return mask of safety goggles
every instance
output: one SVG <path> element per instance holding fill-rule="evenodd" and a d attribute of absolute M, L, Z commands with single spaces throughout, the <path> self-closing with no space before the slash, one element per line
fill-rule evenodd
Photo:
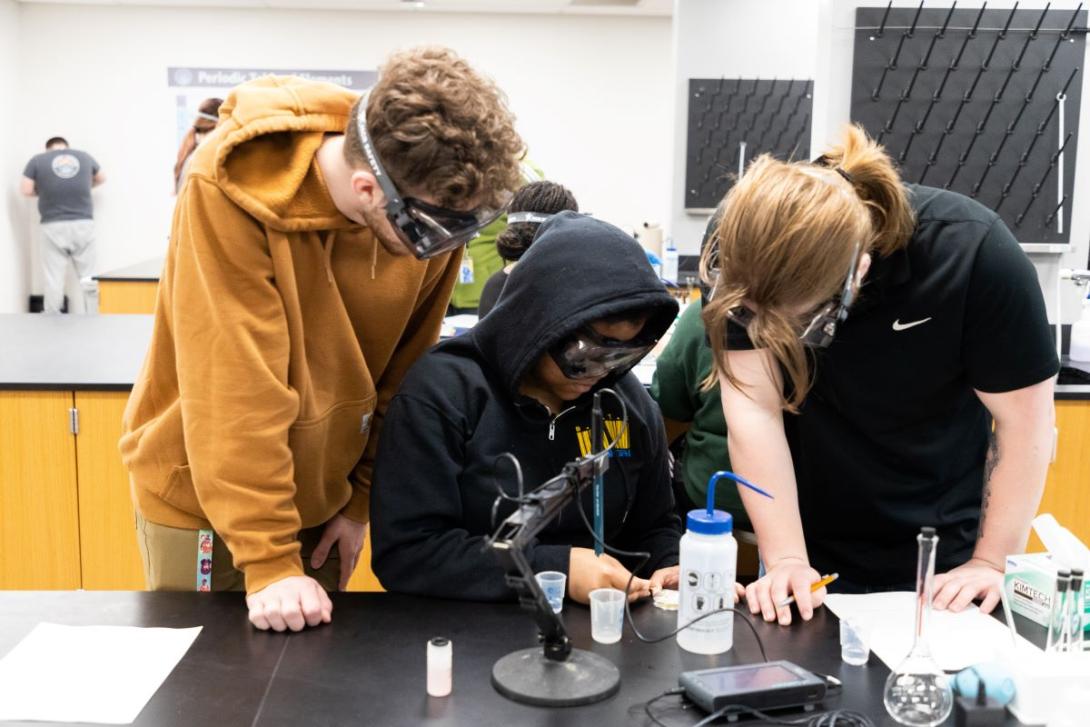
<path fill-rule="evenodd" d="M 857 244 L 853 256 L 850 268 L 841 293 L 818 309 L 802 329 L 798 338 L 804 345 L 815 348 L 828 348 L 834 339 L 839 324 L 847 319 L 850 308 L 854 300 L 856 292 L 855 279 L 861 253 L 861 246 Z M 756 315 L 752 310 L 745 306 L 739 306 L 727 312 L 729 318 L 748 330 Z"/>
<path fill-rule="evenodd" d="M 551 213 L 542 213 L 530 211 L 520 211 L 516 212 L 508 212 L 507 219 L 508 224 L 521 223 L 525 223 L 540 224 L 546 222 L 555 215 Z"/>
<path fill-rule="evenodd" d="M 621 341 L 602 336 L 588 326 L 565 338 L 549 350 L 550 355 L 566 378 L 575 379 L 601 378 L 614 371 L 631 367 L 650 352 L 657 342 L 658 338 L 641 333 L 631 340 Z"/>
<path fill-rule="evenodd" d="M 386 199 L 385 209 L 386 215 L 399 239 L 407 245 L 416 258 L 423 260 L 445 253 L 460 247 L 479 235 L 480 231 L 504 214 L 511 197 L 510 192 L 500 207 L 481 206 L 471 211 L 458 211 L 435 206 L 411 197 L 402 197 L 382 165 L 366 128 L 365 100 L 357 116 L 357 125 L 362 147 L 370 167 Z"/>

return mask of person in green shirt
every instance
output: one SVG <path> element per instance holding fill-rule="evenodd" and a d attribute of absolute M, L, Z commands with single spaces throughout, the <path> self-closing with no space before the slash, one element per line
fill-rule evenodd
<path fill-rule="evenodd" d="M 685 450 L 679 463 L 686 496 L 685 510 L 705 506 L 708 480 L 713 472 L 730 469 L 726 438 L 726 425 L 721 405 L 719 385 L 704 392 L 701 385 L 712 369 L 712 356 L 701 317 L 702 304 L 698 301 L 688 305 L 680 317 L 668 344 L 657 360 L 650 394 L 658 403 L 666 422 L 668 437 L 673 441 L 684 432 Z M 732 514 L 736 529 L 749 530 L 751 526 L 735 487 L 716 487 L 716 507 Z"/>
<path fill-rule="evenodd" d="M 705 506 L 709 476 L 718 470 L 731 470 L 726 439 L 726 423 L 723 413 L 718 383 L 708 391 L 701 386 L 712 370 L 712 355 L 702 318 L 702 299 L 688 305 L 678 319 L 668 344 L 657 359 L 650 393 L 658 403 L 664 419 L 668 441 L 672 443 L 684 435 L 685 441 L 684 451 L 678 464 L 685 493 L 676 492 L 679 510 L 684 511 Z M 753 530 L 736 487 L 716 487 L 716 507 L 731 513 L 740 542 L 739 575 L 757 575 L 756 548 L 743 533 Z M 709 222 L 702 243 L 702 248 L 708 244 L 718 222 L 718 212 Z"/>
<path fill-rule="evenodd" d="M 450 310 L 451 314 L 477 313 L 482 290 L 487 280 L 495 273 L 504 268 L 507 263 L 499 254 L 495 243 L 498 236 L 507 226 L 506 214 L 481 230 L 478 236 L 466 245 L 457 280 L 450 302 Z M 531 182 L 545 179 L 544 173 L 538 166 L 528 159 L 524 159 L 521 165 L 525 182 Z"/>

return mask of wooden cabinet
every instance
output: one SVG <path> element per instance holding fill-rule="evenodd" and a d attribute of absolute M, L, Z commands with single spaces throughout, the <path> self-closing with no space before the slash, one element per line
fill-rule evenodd
<path fill-rule="evenodd" d="M 128 473 L 122 465 L 117 445 L 121 432 L 121 419 L 128 391 L 79 391 L 0 391 L 0 589 L 144 589 L 142 566 L 136 542 Z M 1086 543 L 1090 544 L 1090 400 L 1056 401 L 1058 435 L 1057 460 L 1051 465 L 1040 511 L 1052 513 Z M 371 548 L 367 538 L 358 568 L 349 582 L 349 591 L 383 591 L 370 566 Z M 1031 538 L 1030 550 L 1042 549 L 1035 536 Z M 73 435 L 73 410 L 79 433 Z"/>
<path fill-rule="evenodd" d="M 78 413 L 78 433 L 75 437 L 80 531 L 80 556 L 83 588 L 90 590 L 141 590 L 145 587 L 142 565 L 135 535 L 134 510 L 130 493 L 129 476 L 121 461 L 118 444 L 121 434 L 121 421 L 129 391 L 76 391 L 75 406 Z"/>
<path fill-rule="evenodd" d="M 71 391 L 0 391 L 0 589 L 78 589 L 81 585 L 80 542 L 75 446 L 70 427 L 70 410 L 74 402 Z"/>
<path fill-rule="evenodd" d="M 139 590 L 145 586 L 135 538 L 134 519 L 127 477 L 117 449 L 123 409 L 129 392 L 65 391 L 1 391 L 0 400 L 0 589 L 106 589 Z"/>
<path fill-rule="evenodd" d="M 369 529 L 364 543 L 364 547 L 357 567 L 349 582 L 347 590 L 352 591 L 385 591 L 371 569 L 371 546 Z"/>
<path fill-rule="evenodd" d="M 1069 529 L 1086 544 L 1090 545 L 1090 400 L 1056 400 L 1056 422 L 1058 437 L 1055 461 L 1051 464 L 1039 512 L 1053 514 L 1063 526 Z M 1044 548 L 1034 533 L 1028 549 L 1032 552 L 1040 551 Z"/>
<path fill-rule="evenodd" d="M 154 312 L 158 285 L 157 281 L 135 281 L 99 280 L 99 313 L 106 314 L 150 314 Z"/>
<path fill-rule="evenodd" d="M 41 589 L 144 590 L 145 586 L 142 565 L 135 535 L 134 514 L 128 473 L 121 461 L 118 444 L 121 434 L 121 420 L 129 391 L 0 391 L 0 589 L 37 590 Z M 370 543 L 368 538 L 348 590 L 377 592 L 382 589 L 370 568 Z"/>

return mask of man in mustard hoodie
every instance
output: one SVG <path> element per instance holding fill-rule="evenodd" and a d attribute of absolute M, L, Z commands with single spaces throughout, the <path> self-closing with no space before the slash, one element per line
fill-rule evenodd
<path fill-rule="evenodd" d="M 384 413 L 406 370 L 435 340 L 458 270 L 461 245 L 500 214 L 510 191 L 521 183 L 518 163 L 524 149 L 501 91 L 447 48 L 420 48 L 391 55 L 372 90 L 362 99 L 340 87 L 293 78 L 267 78 L 237 87 L 220 109 L 220 125 L 196 153 L 174 214 L 169 250 L 161 280 L 151 347 L 125 413 L 121 452 L 131 475 L 139 542 L 150 589 L 246 589 L 250 620 L 256 627 L 297 630 L 331 620 L 332 605 L 325 591 L 345 586 L 359 556 L 368 515 L 372 464 Z"/>

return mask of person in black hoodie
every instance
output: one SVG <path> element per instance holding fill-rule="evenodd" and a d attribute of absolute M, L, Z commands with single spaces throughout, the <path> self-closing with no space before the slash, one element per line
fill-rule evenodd
<path fill-rule="evenodd" d="M 589 453 L 592 392 L 609 386 L 624 400 L 629 423 L 612 454 L 604 480 L 605 541 L 618 549 L 652 553 L 635 578 L 630 598 L 676 584 L 680 522 L 674 511 L 664 430 L 656 405 L 630 370 L 672 323 L 679 308 L 654 272 L 638 244 L 613 225 L 566 211 L 543 223 L 534 244 L 511 273 L 498 306 L 469 333 L 440 343 L 414 364 L 389 407 L 375 466 L 371 503 L 372 567 L 389 591 L 490 602 L 515 598 L 494 555 L 481 547 L 494 528 L 512 509 L 506 502 L 492 520 L 498 482 L 509 495 L 518 491 L 512 467 L 496 459 L 508 451 L 519 459 L 527 491 L 558 474 L 565 463 Z M 573 501 L 539 536 L 527 555 L 534 571 L 556 570 L 568 573 L 568 596 L 584 604 L 595 587 L 625 588 L 636 562 L 621 562 L 607 554 L 595 557 L 592 537 Z M 609 438 L 620 430 L 623 409 L 613 396 L 601 396 Z M 591 492 L 582 492 L 582 508 L 591 513 Z"/>

